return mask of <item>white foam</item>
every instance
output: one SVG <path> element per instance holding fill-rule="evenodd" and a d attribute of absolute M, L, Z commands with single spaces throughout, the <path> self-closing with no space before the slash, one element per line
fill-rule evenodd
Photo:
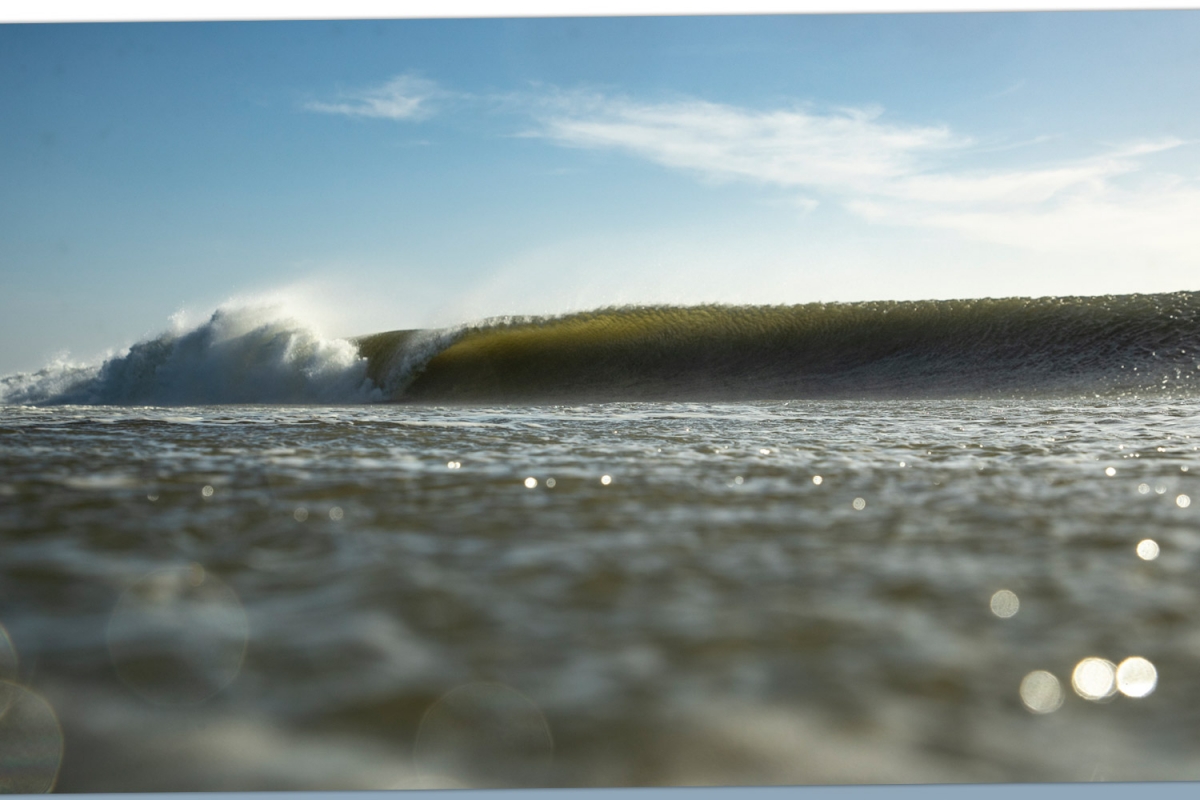
<path fill-rule="evenodd" d="M 56 403 L 138 405 L 177 405 L 247 403 L 365 403 L 382 399 L 382 393 L 366 375 L 367 363 L 350 340 L 324 338 L 318 331 L 276 306 L 225 306 L 214 312 L 208 320 L 190 329 L 174 318 L 169 330 L 97 365 L 77 365 L 60 358 L 39 371 L 0 378 L 0 402 L 8 404 Z"/>

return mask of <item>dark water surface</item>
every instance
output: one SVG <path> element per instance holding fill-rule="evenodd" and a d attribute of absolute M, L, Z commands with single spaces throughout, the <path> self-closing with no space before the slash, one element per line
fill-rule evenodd
<path fill-rule="evenodd" d="M 935 400 L 482 408 L 233 406 L 188 408 L 0 407 L 0 625 L 1 785 L 32 792 L 57 776 L 57 790 L 374 789 L 412 787 L 1200 779 L 1200 401 L 1040 400 L 1023 402 Z"/>

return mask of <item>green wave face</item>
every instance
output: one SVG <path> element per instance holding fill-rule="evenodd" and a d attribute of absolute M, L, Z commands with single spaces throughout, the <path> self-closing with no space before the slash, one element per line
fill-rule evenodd
<path fill-rule="evenodd" d="M 427 403 L 534 403 L 687 400 L 704 401 L 846 397 L 995 396 L 1035 394 L 1194 393 L 1200 384 L 1200 292 L 1159 295 L 759 306 L 625 307 L 554 317 L 492 320 L 448 331 L 398 331 L 363 337 L 357 342 L 372 378 L 392 401 Z"/>

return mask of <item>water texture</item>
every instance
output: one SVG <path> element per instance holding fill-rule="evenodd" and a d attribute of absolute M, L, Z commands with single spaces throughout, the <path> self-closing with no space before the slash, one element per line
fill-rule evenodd
<path fill-rule="evenodd" d="M 439 407 L 422 405 L 137 407 L 11 405 L 0 408 L 0 708 L 0 743 L 21 758 L 0 757 L 0 780 L 32 791 L 56 781 L 58 791 L 361 789 L 421 787 L 1200 779 L 1200 596 L 1195 577 L 1200 551 L 1200 401 L 1190 397 L 1065 397 Z"/>

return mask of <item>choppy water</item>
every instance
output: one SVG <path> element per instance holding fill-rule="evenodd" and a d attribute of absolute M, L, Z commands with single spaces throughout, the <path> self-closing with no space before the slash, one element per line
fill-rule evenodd
<path fill-rule="evenodd" d="M 62 791 L 886 782 L 1200 779 L 1200 401 L 1062 400 L 932 400 L 481 408 L 361 407 L 0 408 L 0 617 L 12 644 L 1 643 L 0 784 L 29 791 L 54 778 Z M 1158 546 L 1152 561 L 1137 554 L 1144 539 Z"/>

